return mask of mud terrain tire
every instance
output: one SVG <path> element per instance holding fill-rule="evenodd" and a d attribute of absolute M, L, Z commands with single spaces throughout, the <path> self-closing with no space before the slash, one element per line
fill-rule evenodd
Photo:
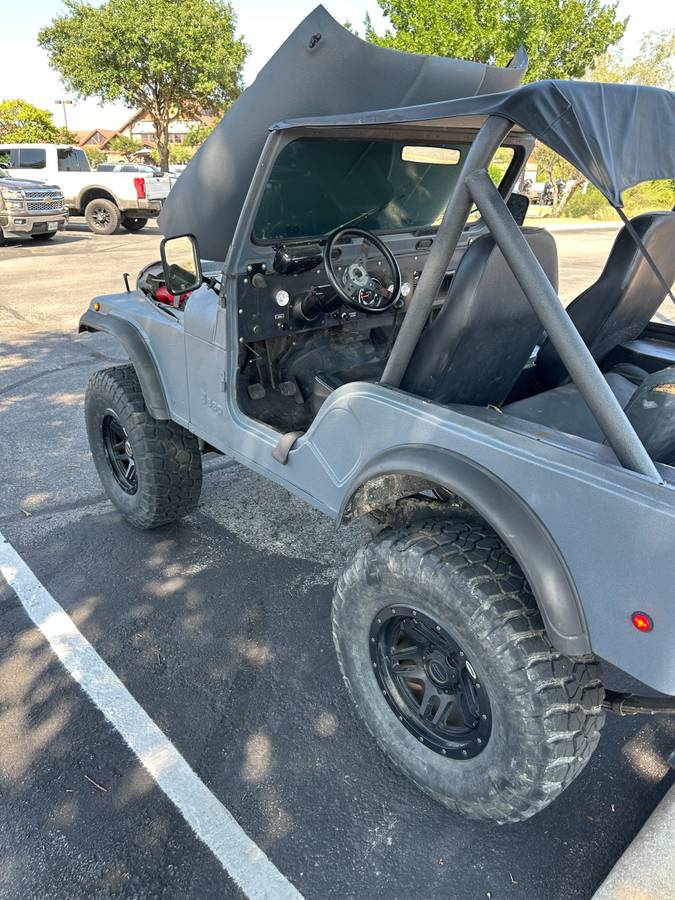
<path fill-rule="evenodd" d="M 202 480 L 202 461 L 197 439 L 189 432 L 174 422 L 156 420 L 147 411 L 138 379 L 132 365 L 123 365 L 100 370 L 91 377 L 85 394 L 85 414 L 87 433 L 93 459 L 106 494 L 115 506 L 130 523 L 141 529 L 150 529 L 175 522 L 196 508 L 200 495 Z M 119 465 L 112 450 L 111 433 L 118 438 L 117 445 L 128 443 L 131 454 L 124 457 L 127 464 L 133 459 L 132 476 L 125 478 L 125 468 Z"/>
<path fill-rule="evenodd" d="M 538 608 L 523 574 L 504 544 L 479 516 L 460 510 L 454 516 L 415 523 L 398 530 L 387 529 L 359 550 L 337 584 L 333 607 L 333 632 L 340 668 L 360 716 L 387 756 L 422 790 L 457 814 L 504 824 L 525 820 L 550 804 L 584 768 L 596 747 L 604 718 L 601 706 L 604 692 L 595 661 L 571 659 L 555 650 L 548 639 Z M 414 607 L 441 625 L 464 651 L 489 698 L 491 731 L 483 749 L 469 759 L 449 758 L 425 745 L 425 739 L 404 727 L 375 672 L 372 649 L 374 624 L 397 605 L 410 611 Z"/>

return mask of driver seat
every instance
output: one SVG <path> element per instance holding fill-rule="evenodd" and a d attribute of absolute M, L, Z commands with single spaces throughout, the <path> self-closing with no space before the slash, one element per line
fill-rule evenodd
<path fill-rule="evenodd" d="M 403 390 L 444 404 L 501 405 L 506 400 L 543 334 L 542 325 L 491 235 L 484 235 L 472 243 L 462 258 L 451 283 L 446 301 L 435 320 L 426 327 L 416 347 L 401 384 Z M 521 232 L 556 291 L 558 284 L 558 261 L 555 240 L 544 228 L 522 228 Z"/>

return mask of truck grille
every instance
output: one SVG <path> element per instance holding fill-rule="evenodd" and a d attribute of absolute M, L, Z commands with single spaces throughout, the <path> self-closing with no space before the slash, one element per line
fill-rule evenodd
<path fill-rule="evenodd" d="M 26 192 L 27 204 L 27 211 L 35 213 L 58 211 L 63 207 L 63 198 L 59 195 L 39 193 L 34 191 Z"/>

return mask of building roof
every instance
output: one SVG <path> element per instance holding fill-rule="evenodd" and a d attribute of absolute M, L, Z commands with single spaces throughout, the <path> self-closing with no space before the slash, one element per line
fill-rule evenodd
<path fill-rule="evenodd" d="M 79 146 L 90 144 L 103 148 L 112 137 L 116 135 L 118 131 L 114 129 L 95 128 L 85 131 L 75 131 L 77 137 Z M 97 135 L 101 135 L 101 140 L 92 140 Z"/>

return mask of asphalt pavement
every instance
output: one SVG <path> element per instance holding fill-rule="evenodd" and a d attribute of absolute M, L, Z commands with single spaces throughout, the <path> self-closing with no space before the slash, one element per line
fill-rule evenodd
<path fill-rule="evenodd" d="M 81 408 L 88 375 L 121 355 L 108 337 L 75 335 L 79 315 L 94 294 L 121 289 L 121 272 L 131 273 L 158 256 L 159 235 L 153 225 L 139 234 L 95 237 L 76 224 L 47 244 L 13 242 L 0 250 L 0 529 L 99 654 L 210 789 L 283 875 L 307 898 L 462 898 L 566 898 L 590 898 L 673 781 L 665 759 L 675 744 L 675 725 L 668 721 L 609 718 L 598 750 L 583 774 L 550 808 L 528 822 L 503 828 L 457 819 L 417 791 L 391 767 L 357 720 L 339 677 L 328 624 L 333 580 L 365 536 L 359 525 L 336 531 L 333 523 L 268 481 L 222 457 L 208 460 L 200 508 L 179 526 L 141 533 L 126 525 L 105 499 L 89 457 Z M 135 758 L 122 739 L 61 666 L 13 593 L 0 581 L 0 900 L 93 897 L 230 898 L 242 894 Z M 591 234 L 556 234 L 563 269 L 562 294 L 568 299 L 597 276 L 616 232 L 599 230 Z"/>

